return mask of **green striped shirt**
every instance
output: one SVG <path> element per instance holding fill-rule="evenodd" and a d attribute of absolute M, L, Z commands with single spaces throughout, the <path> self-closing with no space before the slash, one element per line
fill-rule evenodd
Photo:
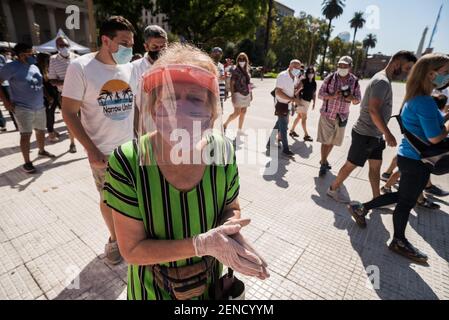
<path fill-rule="evenodd" d="M 192 237 L 216 227 L 225 206 L 231 203 L 237 198 L 239 191 L 239 176 L 232 145 L 229 141 L 214 137 L 220 143 L 227 143 L 232 154 L 233 161 L 224 166 L 214 165 L 207 166 L 201 181 L 196 187 L 187 192 L 180 191 L 175 188 L 165 179 L 157 165 L 140 166 L 136 140 L 127 143 L 117 148 L 110 157 L 104 187 L 104 202 L 116 211 L 130 218 L 142 221 L 148 239 L 171 240 L 178 240 Z M 173 299 L 163 288 L 159 288 L 153 280 L 154 276 L 150 266 L 128 265 L 128 299 L 149 300 Z M 167 266 L 178 267 L 197 263 L 202 258 L 194 257 L 189 259 L 176 261 L 163 264 Z M 213 270 L 214 274 L 208 282 L 210 286 L 213 277 L 221 274 L 222 266 L 217 262 Z M 140 143 L 151 148 L 148 135 L 142 137 Z M 200 299 L 207 299 L 209 293 L 205 293 Z M 149 149 L 152 158 L 152 151 Z"/>

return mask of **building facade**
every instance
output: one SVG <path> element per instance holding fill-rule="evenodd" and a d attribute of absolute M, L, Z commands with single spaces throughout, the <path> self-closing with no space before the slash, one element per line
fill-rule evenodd
<path fill-rule="evenodd" d="M 364 77 L 369 78 L 373 76 L 378 72 L 384 69 L 387 65 L 391 58 L 391 56 L 384 55 L 380 53 L 377 54 L 369 55 L 365 63 L 364 73 Z"/>
<path fill-rule="evenodd" d="M 0 31 L 0 40 L 15 42 L 25 42 L 36 45 L 49 41 L 55 37 L 60 27 L 68 36 L 72 40 L 82 45 L 89 46 L 89 27 L 87 11 L 87 7 L 85 1 L 75 0 L 1 0 L 0 11 L 0 15 L 2 23 L 2 28 Z M 66 25 L 66 20 L 73 12 L 66 13 L 67 6 L 75 5 L 79 10 L 79 28 L 68 29 Z"/>
<path fill-rule="evenodd" d="M 167 18 L 166 14 L 161 13 L 153 15 L 150 10 L 142 9 L 142 21 L 144 26 L 153 25 L 157 25 L 161 27 L 166 31 L 169 32 L 170 28 L 168 22 L 166 22 Z M 151 0 L 152 3 L 155 4 L 155 0 Z"/>
<path fill-rule="evenodd" d="M 277 13 L 280 18 L 290 16 L 294 16 L 295 12 L 296 11 L 287 6 L 277 1 L 274 1 L 275 8 Z"/>

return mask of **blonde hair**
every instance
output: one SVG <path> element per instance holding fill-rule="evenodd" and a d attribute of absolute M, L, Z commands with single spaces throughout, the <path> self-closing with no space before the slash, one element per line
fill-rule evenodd
<path fill-rule="evenodd" d="M 212 73 L 218 77 L 218 73 L 217 68 L 214 62 L 208 54 L 198 48 L 188 44 L 172 43 L 162 53 L 162 54 L 154 64 L 153 67 L 154 68 L 172 64 L 183 64 L 196 66 L 204 69 Z"/>
<path fill-rule="evenodd" d="M 433 54 L 428 54 L 420 58 L 416 64 L 413 67 L 407 81 L 406 88 L 406 94 L 404 99 L 404 103 L 418 96 L 430 95 L 434 87 L 432 83 L 429 80 L 428 76 L 430 72 L 438 70 L 449 63 L 449 56 L 439 53 L 431 53 Z"/>

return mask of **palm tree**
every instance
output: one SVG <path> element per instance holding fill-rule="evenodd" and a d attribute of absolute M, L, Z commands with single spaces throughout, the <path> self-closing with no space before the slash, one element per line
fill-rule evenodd
<path fill-rule="evenodd" d="M 364 18 L 364 12 L 360 11 L 359 12 L 355 12 L 353 18 L 348 22 L 350 23 L 350 27 L 354 29 L 354 35 L 351 50 L 351 56 L 353 55 L 354 51 L 355 44 L 357 31 L 362 28 L 366 22 L 366 21 Z"/>
<path fill-rule="evenodd" d="M 324 71 L 326 55 L 332 27 L 332 21 L 342 15 L 343 11 L 344 4 L 344 0 L 323 0 L 322 7 L 322 13 L 329 21 L 324 50 L 322 63 L 321 70 L 322 75 Z"/>
<path fill-rule="evenodd" d="M 367 60 L 370 47 L 371 48 L 375 48 L 377 43 L 377 36 L 373 34 L 369 33 L 365 38 L 362 43 L 363 43 L 363 48 L 365 48 L 365 61 L 363 71 L 364 75 L 366 70 Z"/>

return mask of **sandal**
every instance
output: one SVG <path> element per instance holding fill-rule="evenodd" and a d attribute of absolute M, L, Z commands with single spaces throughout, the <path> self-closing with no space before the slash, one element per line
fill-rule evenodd
<path fill-rule="evenodd" d="M 304 137 L 304 141 L 313 142 L 313 139 L 308 135 Z"/>

